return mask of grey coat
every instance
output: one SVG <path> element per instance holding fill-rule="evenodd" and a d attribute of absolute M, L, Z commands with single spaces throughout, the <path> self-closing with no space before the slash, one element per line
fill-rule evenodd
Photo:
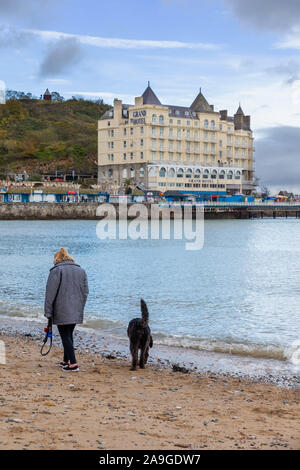
<path fill-rule="evenodd" d="M 71 261 L 64 261 L 55 265 L 50 271 L 47 283 L 46 290 L 44 312 L 45 318 L 52 318 L 54 324 L 58 325 L 71 324 L 79 324 L 83 322 L 83 313 L 88 294 L 88 284 L 86 272 L 78 265 Z"/>

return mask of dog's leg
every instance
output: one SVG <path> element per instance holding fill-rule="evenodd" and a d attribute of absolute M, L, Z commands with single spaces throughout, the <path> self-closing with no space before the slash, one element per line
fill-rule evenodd
<path fill-rule="evenodd" d="M 130 348 L 132 356 L 132 365 L 131 370 L 136 370 L 137 365 L 138 361 L 138 347 L 136 346 L 132 346 L 131 344 Z"/>
<path fill-rule="evenodd" d="M 144 368 L 146 363 L 147 363 L 148 355 L 148 349 L 147 347 L 145 348 L 141 351 L 140 361 L 139 364 L 140 368 Z"/>

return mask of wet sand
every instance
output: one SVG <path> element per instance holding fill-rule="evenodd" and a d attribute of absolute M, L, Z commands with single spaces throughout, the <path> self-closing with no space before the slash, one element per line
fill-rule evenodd
<path fill-rule="evenodd" d="M 127 358 L 117 354 L 93 353 L 80 349 L 77 353 L 81 369 L 79 373 L 69 373 L 61 370 L 56 363 L 61 360 L 62 349 L 56 344 L 49 355 L 43 358 L 39 355 L 40 339 L 23 332 L 18 333 L 12 329 L 4 335 L 2 327 L 0 338 L 6 345 L 6 365 L 0 364 L 0 449 L 251 449 L 300 449 L 300 389 L 280 387 L 274 384 L 248 380 L 244 378 L 197 372 L 185 374 L 162 368 L 152 362 L 145 370 L 129 371 L 130 364 Z"/>

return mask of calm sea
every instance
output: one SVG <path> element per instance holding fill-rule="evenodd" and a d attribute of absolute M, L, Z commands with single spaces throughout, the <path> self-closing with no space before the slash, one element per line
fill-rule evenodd
<path fill-rule="evenodd" d="M 191 348 L 284 360 L 290 360 L 292 343 L 300 338 L 300 221 L 295 219 L 257 220 L 218 220 L 205 222 L 205 247 L 199 251 L 186 251 L 183 240 L 99 240 L 96 236 L 96 221 L 0 221 L 0 315 L 32 317 L 42 318 L 45 287 L 54 252 L 62 246 L 66 247 L 88 274 L 90 291 L 86 309 L 86 323 L 89 327 L 107 330 L 119 335 L 125 335 L 128 321 L 133 317 L 140 315 L 139 301 L 142 296 L 149 306 L 151 327 L 157 342 Z"/>

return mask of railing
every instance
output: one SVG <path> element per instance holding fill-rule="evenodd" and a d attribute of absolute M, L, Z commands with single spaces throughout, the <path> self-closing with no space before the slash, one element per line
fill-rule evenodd
<path fill-rule="evenodd" d="M 162 206 L 166 206 L 181 205 L 179 206 L 189 205 L 209 207 L 266 207 L 274 207 L 278 208 L 289 207 L 300 207 L 300 202 L 242 202 L 215 202 L 207 201 L 202 203 L 189 201 L 183 201 L 185 202 L 165 203 L 159 204 Z"/>

